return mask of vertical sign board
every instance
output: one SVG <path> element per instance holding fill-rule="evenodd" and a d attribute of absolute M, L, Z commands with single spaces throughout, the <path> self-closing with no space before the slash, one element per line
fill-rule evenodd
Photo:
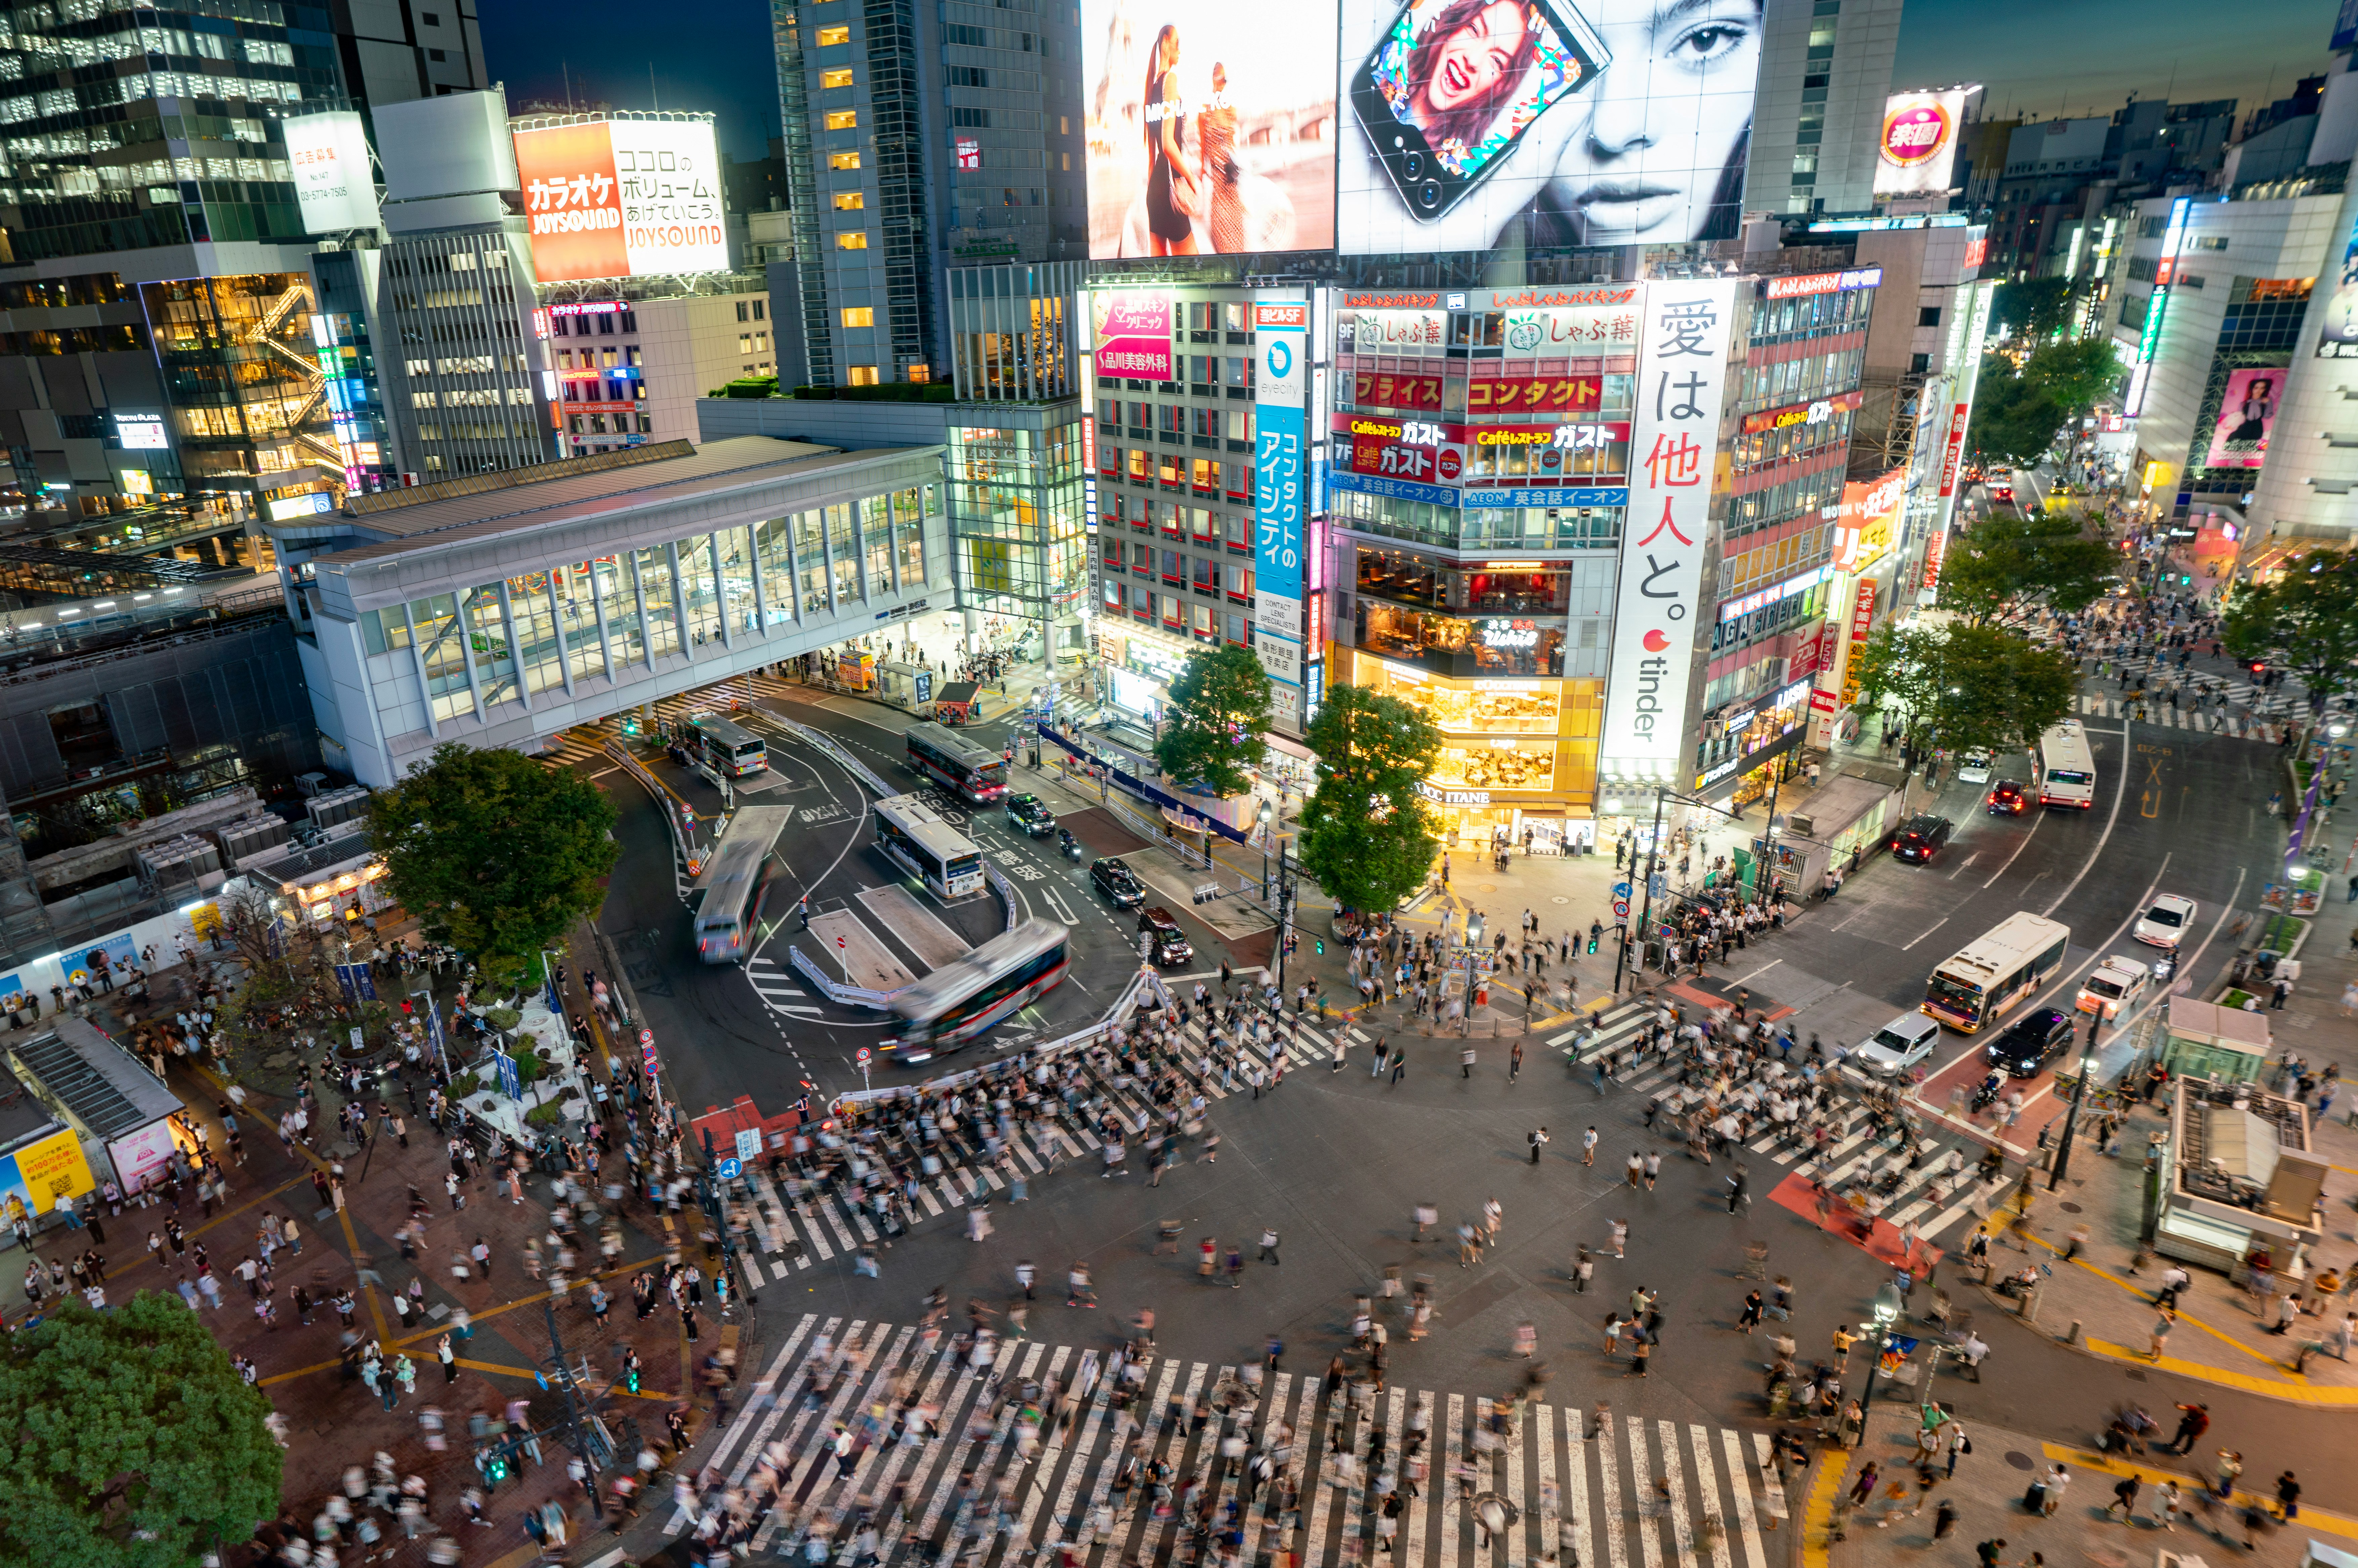
<path fill-rule="evenodd" d="M 1303 297 L 1257 297 L 1253 306 L 1256 366 L 1255 411 L 1255 642 L 1271 678 L 1298 688 L 1300 675 L 1308 483 L 1306 436 L 1309 304 Z"/>
<path fill-rule="evenodd" d="M 1606 775 L 1674 780 L 1689 747 L 1685 728 L 1690 668 L 1697 634 L 1714 476 L 1736 286 L 1732 280 L 1655 281 L 1645 286 L 1638 404 L 1633 423 L 1629 501 L 1622 535 L 1611 657 L 1600 748 L 1600 769 Z"/>

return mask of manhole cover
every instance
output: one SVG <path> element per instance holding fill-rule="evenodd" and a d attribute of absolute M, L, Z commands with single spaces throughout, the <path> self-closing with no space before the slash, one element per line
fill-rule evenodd
<path fill-rule="evenodd" d="M 2019 1470 L 2029 1471 L 2035 1468 L 2035 1461 L 2027 1454 L 2017 1451 L 2008 1451 L 2004 1455 L 2005 1461 L 2010 1465 Z"/>
<path fill-rule="evenodd" d="M 1551 898 L 1551 903 L 1558 904 L 1569 903 L 1569 900 L 1566 896 L 1558 895 Z"/>
<path fill-rule="evenodd" d="M 1497 884 L 1476 884 L 1475 891 L 1482 892 L 1487 893 L 1498 891 Z"/>
<path fill-rule="evenodd" d="M 2082 1212 L 2082 1206 L 2079 1204 L 2066 1201 L 2059 1206 L 2063 1212 L 2078 1214 Z"/>

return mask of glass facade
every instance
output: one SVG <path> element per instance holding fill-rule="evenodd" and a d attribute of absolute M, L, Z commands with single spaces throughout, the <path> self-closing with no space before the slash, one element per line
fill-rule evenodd
<path fill-rule="evenodd" d="M 1038 622 L 1044 628 L 1075 622 L 1088 582 L 1088 551 L 1082 495 L 1081 428 L 1077 420 L 1036 430 L 953 426 L 948 433 L 947 463 L 961 607 L 981 612 Z"/>
<path fill-rule="evenodd" d="M 298 479 L 294 470 L 321 465 L 341 476 L 347 464 L 338 442 L 310 323 L 317 306 L 308 276 L 298 273 L 239 275 L 144 284 L 139 288 L 161 368 L 186 479 L 192 489 L 268 489 Z"/>

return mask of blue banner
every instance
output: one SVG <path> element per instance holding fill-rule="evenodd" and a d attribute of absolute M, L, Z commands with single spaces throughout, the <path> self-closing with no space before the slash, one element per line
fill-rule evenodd
<path fill-rule="evenodd" d="M 427 1037 L 435 1052 L 438 1060 L 447 1067 L 448 1064 L 443 1030 L 437 1003 L 429 990 L 423 998 Z"/>
<path fill-rule="evenodd" d="M 494 1054 L 497 1071 L 503 1090 L 513 1099 L 521 1100 L 521 1079 L 516 1062 L 511 1054 L 503 1052 Z"/>
<path fill-rule="evenodd" d="M 1466 507 L 1627 506 L 1629 493 L 1628 487 L 1528 487 L 1509 489 L 1467 489 L 1462 492 L 1462 504 Z"/>

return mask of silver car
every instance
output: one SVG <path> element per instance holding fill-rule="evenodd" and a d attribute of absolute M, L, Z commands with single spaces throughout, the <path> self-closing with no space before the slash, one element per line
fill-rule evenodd
<path fill-rule="evenodd" d="M 1941 1035 L 1941 1025 L 1933 1019 L 1918 1011 L 1895 1018 L 1857 1046 L 1853 1057 L 1864 1070 L 1887 1076 L 1907 1072 L 1930 1056 Z"/>

